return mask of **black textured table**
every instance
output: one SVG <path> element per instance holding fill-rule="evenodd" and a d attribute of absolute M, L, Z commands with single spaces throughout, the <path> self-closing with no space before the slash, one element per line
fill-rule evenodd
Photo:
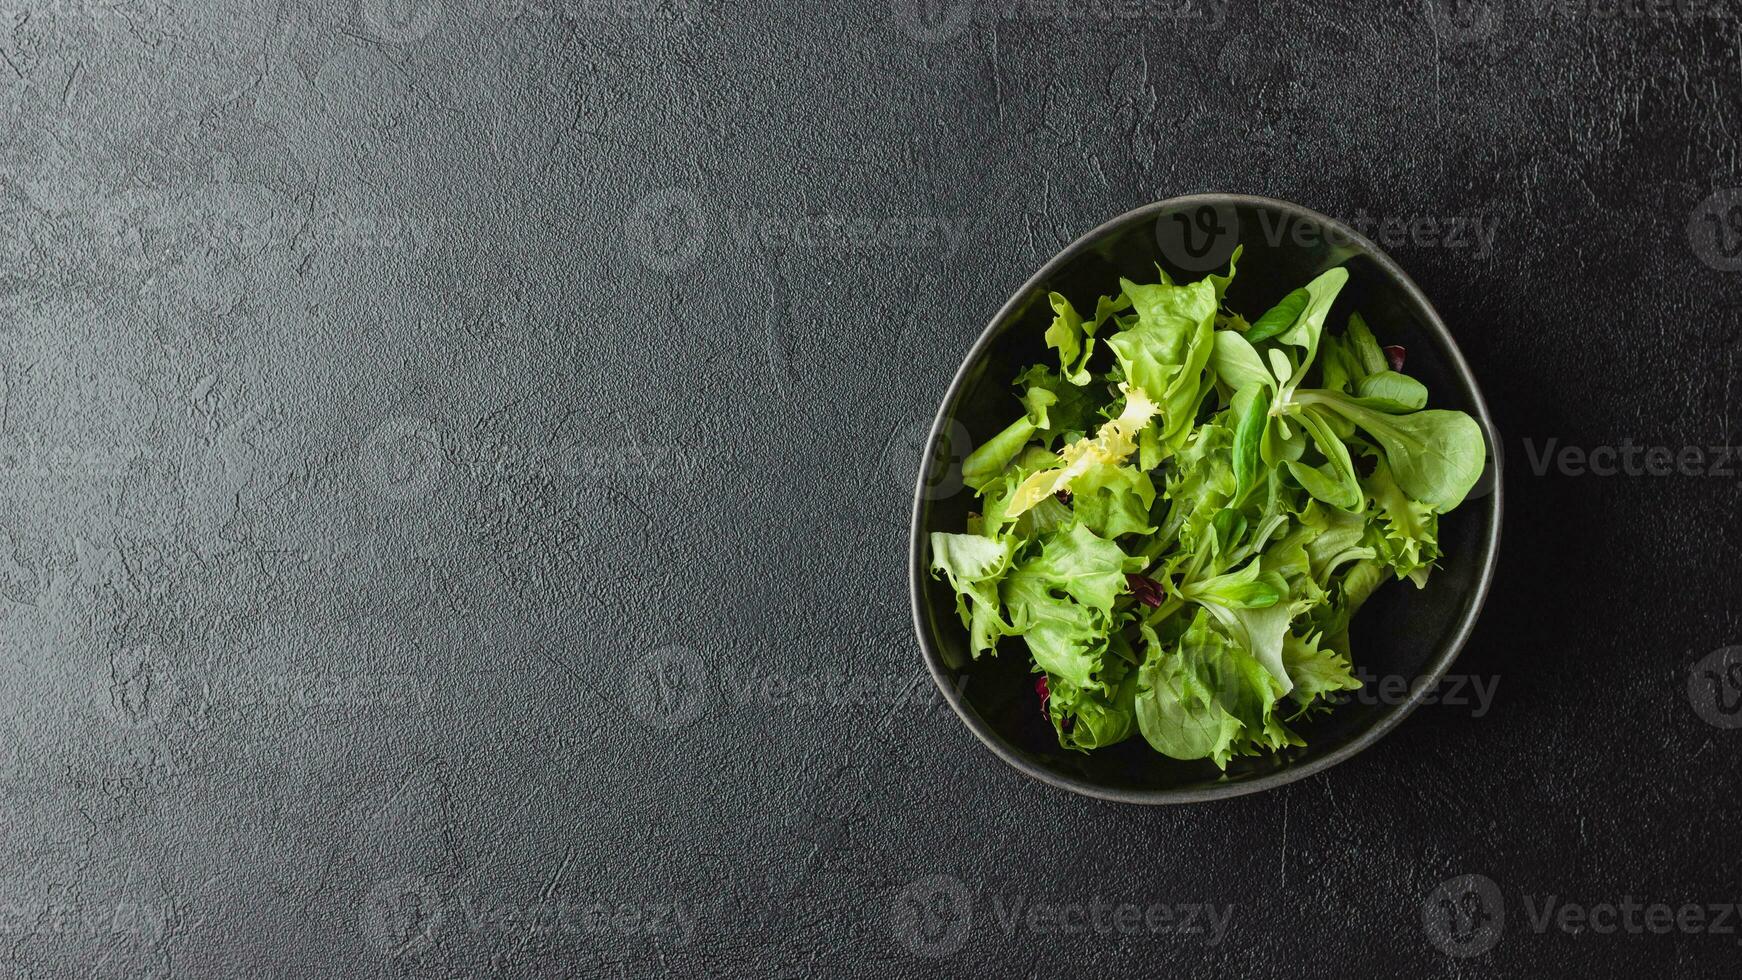
<path fill-rule="evenodd" d="M 0 729 L 0 968 L 17 977 L 906 976 L 1735 976 L 1738 965 L 1739 533 L 1738 324 L 1742 322 L 1742 7 L 1730 0 L 1366 6 L 1153 0 L 816 4 L 645 0 L 369 0 L 314 4 L 21 0 L 0 17 L 5 261 L 0 271 L 0 504 L 5 726 Z M 1275 195 L 1354 222 L 1390 251 L 1434 299 L 1484 384 L 1507 449 L 1508 519 L 1496 589 L 1456 670 L 1465 681 L 1354 761 L 1284 789 L 1212 805 L 1148 809 L 1096 803 L 1027 780 L 977 744 L 924 677 L 908 611 L 906 525 L 921 444 L 949 376 L 992 312 L 1047 257 L 1088 228 L 1137 204 L 1203 189 Z"/>

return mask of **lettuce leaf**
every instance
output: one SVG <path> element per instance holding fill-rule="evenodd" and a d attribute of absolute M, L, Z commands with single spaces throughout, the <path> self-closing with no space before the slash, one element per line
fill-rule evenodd
<path fill-rule="evenodd" d="M 979 535 L 934 532 L 931 536 L 932 570 L 946 575 L 957 596 L 957 613 L 969 631 L 971 654 L 976 657 L 995 648 L 998 637 L 1012 632 L 1012 626 L 1001 617 L 997 584 L 1009 569 L 1015 548 L 1015 540 L 1008 538 L 990 538 Z"/>

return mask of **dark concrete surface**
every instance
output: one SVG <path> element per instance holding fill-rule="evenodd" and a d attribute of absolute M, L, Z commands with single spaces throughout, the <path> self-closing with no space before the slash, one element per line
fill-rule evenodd
<path fill-rule="evenodd" d="M 1738 842 L 1740 461 L 1709 448 L 1740 444 L 1742 313 L 1742 3 L 1462 3 L 1450 6 L 1125 0 L 837 4 L 637 0 L 370 0 L 324 3 L 9 0 L 0 16 L 0 241 L 0 616 L 0 969 L 14 977 L 1585 976 L 1734 976 L 1742 960 Z M 1095 803 L 1030 782 L 977 745 L 922 678 L 903 574 L 911 483 L 927 425 L 956 362 L 1006 295 L 1061 245 L 1108 216 L 1157 198 L 1210 188 L 1281 196 L 1368 226 L 1436 300 L 1485 386 L 1508 450 L 1508 523 L 1494 596 L 1457 670 L 1490 686 L 1491 699 L 1447 696 L 1349 764 L 1277 791 L 1202 807 L 1147 809 Z M 1657 475 L 1632 445 L 1700 456 Z"/>

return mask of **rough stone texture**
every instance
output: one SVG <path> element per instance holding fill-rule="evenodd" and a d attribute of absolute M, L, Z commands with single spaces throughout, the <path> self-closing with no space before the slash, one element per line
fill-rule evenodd
<path fill-rule="evenodd" d="M 1547 5 L 1097 4 L 1069 19 L 1044 3 L 815 4 L 650 0 L 371 0 L 315 3 L 14 0 L 1 15 L 0 515 L 4 725 L 0 729 L 0 964 L 14 977 L 887 976 L 1735 975 L 1737 935 L 1535 932 L 1529 909 L 1555 902 L 1737 902 L 1738 731 L 1707 723 L 1688 692 L 1696 661 L 1741 639 L 1736 474 L 1579 476 L 1535 459 L 1548 446 L 1736 444 L 1742 210 L 1707 196 L 1742 183 L 1736 150 L 1742 6 Z M 1438 303 L 1484 383 L 1509 449 L 1509 523 L 1494 597 L 1458 670 L 1500 681 L 1491 710 L 1430 706 L 1356 761 L 1280 791 L 1203 807 L 1146 809 L 1099 804 L 1029 782 L 979 747 L 922 679 L 903 574 L 912 477 L 925 427 L 959 358 L 1005 295 L 1057 248 L 1102 219 L 1148 200 L 1208 188 L 1274 194 L 1347 218 L 1481 219 L 1491 243 L 1415 235 L 1391 249 Z M 1233 906 L 1225 937 L 1059 927 L 1025 912 L 1076 903 Z M 1466 873 L 1494 880 L 1504 929 L 1489 952 L 1450 958 L 1434 887 Z"/>

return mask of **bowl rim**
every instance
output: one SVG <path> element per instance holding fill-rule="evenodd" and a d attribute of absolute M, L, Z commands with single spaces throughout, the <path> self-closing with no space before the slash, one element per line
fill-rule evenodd
<path fill-rule="evenodd" d="M 1242 796 L 1289 784 L 1347 760 L 1385 736 L 1415 710 L 1460 654 L 1484 606 L 1497 564 L 1503 516 L 1503 453 L 1499 451 L 1499 438 L 1478 382 L 1449 329 L 1425 293 L 1379 246 L 1343 222 L 1294 202 L 1262 196 L 1231 193 L 1198 193 L 1167 198 L 1126 211 L 1084 233 L 1052 257 L 1022 283 L 998 309 L 963 358 L 941 400 L 927 438 L 916 484 L 910 523 L 910 604 L 914 627 L 929 674 L 954 713 L 993 754 L 1026 775 L 1051 786 L 1105 801 L 1140 804 L 1192 803 Z M 946 421 L 945 414 L 965 385 L 971 367 L 979 363 L 993 343 L 996 329 L 1037 286 L 1111 231 L 1158 213 L 1201 205 L 1268 208 L 1330 228 L 1392 277 L 1425 312 L 1427 325 L 1449 352 L 1453 370 L 1467 385 L 1490 449 L 1493 517 L 1472 598 L 1451 639 L 1429 663 L 1405 700 L 1394 706 L 1367 732 L 1322 756 L 1250 780 L 1217 784 L 1207 788 L 1140 790 L 1110 788 L 1058 773 L 1024 759 L 970 707 L 949 676 L 922 617 L 929 577 L 923 520 L 927 493 L 936 465 L 931 451 Z"/>

